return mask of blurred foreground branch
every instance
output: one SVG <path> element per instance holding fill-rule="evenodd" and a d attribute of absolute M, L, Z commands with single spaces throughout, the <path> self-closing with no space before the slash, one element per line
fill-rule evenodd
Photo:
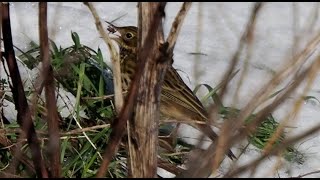
<path fill-rule="evenodd" d="M 26 136 L 30 147 L 33 161 L 38 177 L 44 177 L 42 178 L 48 177 L 48 175 L 43 159 L 42 159 L 40 147 L 35 129 L 32 121 L 31 114 L 27 101 L 21 79 L 13 47 L 11 29 L 10 20 L 9 3 L 1 3 L 2 9 L 2 26 L 3 38 L 4 46 L 5 50 L 3 54 L 7 62 L 10 74 L 12 84 L 11 88 L 13 95 L 15 106 L 17 110 L 17 120 L 22 129 Z"/>

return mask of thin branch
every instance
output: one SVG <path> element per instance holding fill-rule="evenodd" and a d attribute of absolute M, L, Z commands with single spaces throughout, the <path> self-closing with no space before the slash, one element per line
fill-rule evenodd
<path fill-rule="evenodd" d="M 2 28 L 4 36 L 3 35 L 4 41 L 4 46 L 5 50 L 4 55 L 7 62 L 10 74 L 12 84 L 11 89 L 13 94 L 14 102 L 16 106 L 17 112 L 17 120 L 20 126 L 22 127 L 23 131 L 27 137 L 28 143 L 30 147 L 33 161 L 38 177 L 48 177 L 48 174 L 45 165 L 41 156 L 41 152 L 40 147 L 35 129 L 33 124 L 29 107 L 25 96 L 20 74 L 19 71 L 13 47 L 11 30 L 10 19 L 9 7 L 9 3 L 2 3 Z"/>
<path fill-rule="evenodd" d="M 197 23 L 196 27 L 197 27 L 195 43 L 195 52 L 201 52 L 201 48 L 203 31 L 203 2 L 198 2 L 197 15 Z M 193 72 L 194 82 L 199 82 L 200 78 L 200 76 L 205 72 L 200 68 L 201 66 L 201 56 L 194 56 L 193 68 Z M 201 143 L 202 141 L 198 142 Z M 203 135 L 204 137 L 204 134 Z"/>
<path fill-rule="evenodd" d="M 58 135 L 63 136 L 78 134 L 83 134 L 81 133 L 91 131 L 99 129 L 106 128 L 110 127 L 110 124 L 104 124 L 102 125 L 98 125 L 84 128 L 80 128 L 76 129 L 66 132 L 62 132 Z M 12 128 L 8 129 L 0 129 L 0 134 L 4 134 L 17 133 L 22 133 L 22 130 L 19 128 L 10 129 Z M 47 132 L 39 130 L 36 130 L 37 134 L 43 135 L 47 134 Z"/>
<path fill-rule="evenodd" d="M 236 65 L 237 65 L 239 56 L 241 52 L 244 47 L 245 43 L 253 41 L 252 40 L 253 32 L 257 16 L 263 4 L 263 2 L 257 2 L 254 6 L 253 10 L 250 17 L 249 21 L 247 24 L 246 30 L 243 34 L 241 38 L 237 49 L 232 58 L 231 63 L 228 69 L 225 74 L 223 79 L 229 79 Z M 220 99 L 223 99 L 223 95 L 225 94 L 227 86 L 227 83 L 223 84 L 223 85 L 219 94 L 220 95 Z M 224 81 L 227 82 L 229 81 Z"/>
<path fill-rule="evenodd" d="M 106 95 L 95 97 L 83 97 L 80 99 L 87 100 L 102 100 L 111 99 L 116 95 L 112 94 L 110 95 Z M 127 91 L 123 91 L 122 93 L 123 95 L 127 94 Z"/>
<path fill-rule="evenodd" d="M 314 69 L 320 62 L 320 57 L 319 56 L 309 67 L 298 75 L 296 81 L 291 84 L 282 95 L 283 96 L 280 96 L 269 105 L 257 113 L 256 117 L 245 127 L 247 128 L 242 129 L 238 135 L 232 139 L 230 143 L 233 143 L 246 136 L 252 133 L 254 133 L 255 127 L 256 127 L 264 120 L 266 116 L 276 108 L 280 104 L 284 101 L 284 99 L 288 97 L 296 88 L 307 76 L 308 74 L 313 73 Z M 265 154 L 273 154 L 272 152 L 276 150 L 272 149 L 271 153 L 265 152 Z M 297 141 L 294 141 L 290 140 L 290 145 Z M 236 174 L 242 172 L 238 169 L 234 171 L 238 172 Z M 283 148 L 282 146 L 286 143 L 282 142 L 280 147 Z M 309 133 L 314 133 L 315 129 L 314 129 Z M 252 166 L 256 166 L 258 164 L 252 164 Z M 230 172 L 226 174 L 230 174 L 230 173 L 234 174 L 233 172 Z M 246 167 L 245 169 L 247 169 L 251 166 Z M 311 134 L 306 134 L 306 136 Z"/>
<path fill-rule="evenodd" d="M 316 174 L 320 173 L 320 170 L 318 170 L 304 174 L 294 177 L 290 177 L 293 178 L 300 178 L 314 174 Z"/>
<path fill-rule="evenodd" d="M 81 128 L 73 130 L 63 133 L 60 133 L 60 136 L 65 136 L 69 135 L 78 134 L 85 132 L 94 130 L 99 129 L 106 128 L 110 127 L 110 124 L 105 124 L 101 125 L 98 125 L 90 127 L 88 127 L 80 129 Z"/>
<path fill-rule="evenodd" d="M 88 7 L 92 14 L 95 20 L 95 24 L 97 29 L 108 47 L 109 50 L 111 54 L 111 58 L 113 70 L 114 83 L 115 101 L 116 111 L 119 113 L 123 104 L 122 87 L 121 80 L 121 76 L 120 63 L 119 56 L 116 49 L 112 43 L 110 38 L 106 33 L 102 26 L 99 16 L 94 6 L 89 2 L 84 2 L 84 4 Z"/>
<path fill-rule="evenodd" d="M 231 64 L 229 66 L 222 79 L 220 91 L 218 93 L 218 97 L 220 97 L 220 99 L 223 99 L 224 95 L 227 91 L 228 83 L 227 79 L 230 79 L 236 66 L 237 65 L 240 54 L 245 46 L 246 43 L 248 43 L 252 42 L 253 32 L 257 17 L 260 11 L 263 4 L 263 3 L 259 2 L 254 5 L 250 18 L 248 22 L 245 30 L 241 37 L 238 47 L 233 56 L 231 60 Z M 228 149 L 229 149 L 228 143 L 226 143 L 230 137 L 230 123 L 233 121 L 229 121 L 229 122 L 224 123 L 222 128 L 221 129 L 221 134 L 218 139 L 217 142 L 211 142 L 214 143 L 218 143 L 217 147 L 219 147 L 214 154 L 214 150 L 209 153 L 209 157 L 211 157 L 213 153 L 214 155 L 215 153 L 215 159 L 214 157 L 214 161 L 210 162 L 215 164 L 213 166 L 213 170 L 217 169 L 222 159 L 224 152 Z M 217 104 L 213 104 L 209 109 L 209 120 L 213 120 L 217 118 L 218 111 L 219 107 Z"/>
<path fill-rule="evenodd" d="M 224 178 L 229 177 L 234 177 L 239 174 L 247 170 L 251 167 L 254 167 L 258 165 L 259 163 L 270 155 L 274 154 L 274 155 L 279 153 L 291 145 L 319 131 L 320 129 L 320 125 L 318 125 L 310 129 L 304 133 L 300 135 L 298 135 L 287 140 L 282 142 L 280 145 L 280 143 L 276 145 L 275 146 L 273 150 L 268 153 L 263 154 L 263 155 L 250 163 L 249 163 L 238 168 L 232 171 L 227 173 L 224 177 Z"/>
<path fill-rule="evenodd" d="M 239 56 L 245 45 L 246 44 L 251 44 L 251 43 L 253 39 L 253 34 L 255 27 L 257 17 L 262 7 L 263 3 L 259 2 L 254 4 L 254 6 L 249 20 L 247 24 L 247 27 L 245 31 L 240 40 L 238 48 L 234 55 L 228 70 L 226 72 L 223 79 L 229 79 L 236 66 L 237 65 Z M 221 130 L 221 135 L 219 136 L 217 146 L 222 148 L 217 148 L 215 155 L 214 162 L 213 170 L 217 169 L 222 159 L 223 155 L 228 148 L 230 147 L 226 147 L 227 142 L 231 135 L 230 130 L 231 121 L 227 121 L 229 122 L 224 123 Z M 219 92 L 220 99 L 223 99 L 223 97 L 227 90 L 227 86 L 229 81 L 224 81 L 227 82 L 222 85 L 220 93 Z M 217 106 L 213 106 L 212 110 L 214 113 L 214 117 L 216 116 L 218 107 Z"/>
<path fill-rule="evenodd" d="M 299 66 L 299 62 L 301 64 L 307 60 L 311 53 L 315 51 L 320 42 L 320 33 L 315 36 L 315 38 L 310 41 L 303 50 L 299 54 L 289 61 L 289 67 L 285 67 L 276 74 L 273 79 L 272 79 L 263 87 L 261 89 L 247 104 L 243 109 L 238 116 L 236 121 L 231 121 L 235 123 L 233 128 L 242 129 L 244 134 L 236 136 L 237 137 L 233 138 L 231 144 L 237 142 L 247 134 L 246 130 L 251 129 L 257 126 L 262 121 L 260 118 L 271 112 L 275 107 L 273 106 L 278 106 L 285 98 L 289 96 L 288 93 L 293 91 L 296 86 L 298 86 L 303 78 L 303 75 L 299 74 L 296 78 L 294 82 L 288 87 L 286 91 L 283 92 L 283 96 L 278 96 L 278 99 L 262 110 L 257 114 L 256 119 L 259 119 L 259 122 L 255 122 L 248 124 L 246 129 L 241 128 L 244 122 L 245 118 L 247 118 L 260 103 L 268 96 L 270 91 L 282 80 L 291 72 Z M 231 130 L 236 132 L 236 129 Z M 306 73 L 306 71 L 303 72 Z"/>
<path fill-rule="evenodd" d="M 51 61 L 49 55 L 49 43 L 48 39 L 47 16 L 47 2 L 39 2 L 39 22 L 40 44 L 40 57 L 43 63 L 42 72 L 42 76 L 44 80 L 45 84 L 45 96 L 46 100 L 47 116 L 49 135 L 49 143 L 48 147 L 50 160 L 51 172 L 51 177 L 60 177 L 61 173 L 60 156 L 60 152 L 59 129 L 59 120 L 55 95 L 55 86 L 53 74 L 53 70 L 51 66 Z"/>
<path fill-rule="evenodd" d="M 0 172 L 0 177 L 3 178 L 26 178 L 21 176 L 20 176 L 13 174 L 12 174 L 5 172 Z"/>
<path fill-rule="evenodd" d="M 319 12 L 320 2 L 315 2 L 316 4 L 315 3 L 314 8 L 311 12 L 310 10 L 310 13 L 307 19 L 309 20 L 307 22 L 306 20 L 304 26 L 301 27 L 305 27 L 303 31 L 304 34 L 311 33 L 312 33 L 312 32 L 317 24 L 317 20 L 319 19 Z"/>
<path fill-rule="evenodd" d="M 277 128 L 275 132 L 272 136 L 268 141 L 268 142 L 264 148 L 264 151 L 268 151 L 267 152 L 271 149 L 273 145 L 276 141 L 280 137 L 283 130 L 287 124 L 289 120 L 294 120 L 298 115 L 299 111 L 299 109 L 300 111 L 303 104 L 304 100 L 303 96 L 304 98 L 310 90 L 313 84 L 317 74 L 319 70 L 320 62 L 320 56 L 318 56 L 318 58 L 313 66 L 309 67 L 311 68 L 308 74 L 307 75 L 308 79 L 304 81 L 307 83 L 301 95 L 295 103 L 293 108 L 291 112 L 288 113 L 284 119 L 285 120 L 282 120 L 280 124 Z"/>
<path fill-rule="evenodd" d="M 163 169 L 167 171 L 176 175 L 181 173 L 185 170 L 180 167 L 176 166 L 175 165 L 171 163 L 166 160 L 162 159 L 163 158 L 158 157 L 158 166 Z"/>
<path fill-rule="evenodd" d="M 180 10 L 176 16 L 174 21 L 172 24 L 169 35 L 168 36 L 166 42 L 168 42 L 169 46 L 168 47 L 168 51 L 172 53 L 177 40 L 179 34 L 184 20 L 192 4 L 192 2 L 184 2 Z"/>

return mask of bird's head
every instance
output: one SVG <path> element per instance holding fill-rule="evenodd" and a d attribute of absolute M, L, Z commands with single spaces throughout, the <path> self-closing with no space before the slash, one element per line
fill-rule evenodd
<path fill-rule="evenodd" d="M 134 52 L 137 47 L 137 38 L 138 28 L 134 26 L 128 26 L 118 27 L 106 21 L 110 26 L 107 29 L 108 31 L 114 35 L 111 39 L 117 42 L 120 47 L 129 50 L 133 50 Z"/>

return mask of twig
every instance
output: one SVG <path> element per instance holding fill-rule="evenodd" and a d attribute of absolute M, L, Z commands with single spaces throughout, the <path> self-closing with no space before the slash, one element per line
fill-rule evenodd
<path fill-rule="evenodd" d="M 268 152 L 272 147 L 272 146 L 275 142 L 280 137 L 283 130 L 287 124 L 289 120 L 293 119 L 297 119 L 294 117 L 297 117 L 298 113 L 302 106 L 304 101 L 303 96 L 304 98 L 309 91 L 310 91 L 311 87 L 312 86 L 315 79 L 316 75 L 319 70 L 320 62 L 320 55 L 316 61 L 316 62 L 311 68 L 308 74 L 307 75 L 308 79 L 306 80 L 307 82 L 307 84 L 304 89 L 302 94 L 295 103 L 293 108 L 292 111 L 287 114 L 285 118 L 281 122 L 277 128 L 276 131 L 268 141 L 267 145 L 265 146 L 264 151 Z"/>
<path fill-rule="evenodd" d="M 299 15 L 301 15 L 298 7 L 296 2 L 292 2 L 292 25 L 293 37 L 292 54 L 295 55 L 295 54 L 298 50 L 299 45 L 301 41 L 301 35 L 299 31 L 299 25 L 300 27 L 299 19 Z"/>
<path fill-rule="evenodd" d="M 16 148 L 10 148 L 16 144 L 13 144 L 10 139 L 7 138 L 4 132 L 0 132 L 0 145 L 3 146 L 0 150 L 5 149 L 9 149 L 13 156 L 21 162 L 33 173 L 35 173 L 34 167 L 33 165 L 29 160 L 26 156 L 21 156 L 21 153 L 16 153 Z M 11 166 L 15 164 L 17 162 L 12 161 Z M 1 171 L 5 169 L 4 167 L 0 172 Z"/>
<path fill-rule="evenodd" d="M 278 74 L 263 87 L 261 89 L 247 104 L 243 111 L 239 114 L 237 123 L 242 122 L 243 122 L 246 117 L 248 117 L 251 112 L 268 96 L 270 91 L 284 78 L 297 67 L 301 64 L 306 61 L 311 53 L 315 51 L 320 42 L 320 33 L 316 35 L 316 36 L 312 41 L 307 44 L 306 48 L 300 53 L 297 56 L 290 60 L 290 67 L 285 67 L 284 69 L 280 70 Z M 295 80 L 290 86 L 297 86 L 298 76 L 297 76 Z M 287 93 L 289 89 L 289 87 L 288 86 L 287 91 L 283 92 L 283 95 Z M 238 138 L 239 138 L 239 136 L 234 139 L 234 140 Z"/>
<path fill-rule="evenodd" d="M 39 21 L 40 43 L 40 57 L 43 63 L 42 72 L 42 76 L 44 80 L 45 84 L 45 96 L 46 100 L 47 116 L 49 135 L 49 145 L 48 145 L 50 161 L 51 171 L 51 177 L 60 177 L 61 172 L 60 157 L 60 152 L 59 129 L 59 120 L 55 95 L 55 87 L 53 74 L 53 70 L 51 66 L 51 61 L 49 57 L 49 43 L 48 39 L 47 16 L 47 2 L 39 2 Z"/>
<path fill-rule="evenodd" d="M 24 89 L 22 83 L 21 78 L 16 60 L 14 51 L 13 47 L 10 21 L 9 4 L 7 3 L 2 3 L 2 28 L 4 36 L 4 46 L 5 50 L 4 55 L 6 59 L 8 66 L 12 83 L 11 89 L 13 94 L 13 96 L 17 111 L 17 120 L 20 126 L 22 127 L 23 131 L 27 137 L 28 143 L 30 147 L 33 161 L 38 177 L 44 177 L 42 178 L 48 177 L 48 174 L 45 165 L 41 156 L 41 152 L 40 147 L 35 129 L 32 121 L 31 114 L 24 92 Z"/>
<path fill-rule="evenodd" d="M 240 129 L 241 133 L 233 137 L 233 139 L 228 139 L 231 141 L 226 141 L 228 145 L 227 146 L 228 148 L 233 144 L 237 142 L 245 137 L 250 133 L 254 133 L 256 126 L 258 126 L 270 112 L 272 112 L 279 104 L 283 103 L 283 100 L 288 97 L 291 92 L 301 83 L 301 78 L 303 78 L 303 74 L 299 74 L 300 78 L 296 78 L 295 82 L 291 84 L 289 88 L 285 91 L 281 97 L 265 108 L 259 112 L 254 120 L 252 120 L 253 123 L 248 124 L 246 128 L 243 128 L 245 119 L 262 103 L 263 103 L 270 94 L 270 91 L 284 79 L 288 77 L 289 73 L 291 73 L 307 60 L 310 55 L 315 51 L 320 42 L 320 33 L 318 33 L 306 46 L 304 49 L 293 58 L 288 59 L 288 63 L 285 67 L 278 71 L 278 73 L 263 87 L 255 95 L 247 104 L 236 118 L 229 121 L 234 123 L 232 127 L 230 127 L 229 131 L 235 132 Z"/>
<path fill-rule="evenodd" d="M 111 54 L 111 59 L 113 66 L 112 65 L 113 69 L 114 84 L 115 90 L 114 89 L 115 94 L 115 97 L 116 111 L 119 113 L 123 104 L 122 88 L 121 81 L 121 76 L 120 63 L 119 56 L 116 50 L 116 49 L 112 43 L 110 38 L 106 33 L 103 28 L 98 14 L 92 3 L 88 2 L 84 2 L 84 4 L 88 7 L 92 14 L 95 20 L 95 24 L 97 29 L 108 47 L 109 50 Z"/>
<path fill-rule="evenodd" d="M 221 86 L 218 96 L 222 99 L 227 90 L 228 80 L 231 77 L 236 66 L 237 65 L 239 56 L 245 45 L 247 43 L 252 41 L 252 37 L 253 31 L 257 16 L 263 4 L 264 3 L 256 3 L 253 9 L 245 31 L 242 36 L 239 43 L 238 47 L 233 56 L 231 60 L 231 64 L 225 73 L 220 84 Z M 202 157 L 207 157 L 201 162 L 199 162 L 199 166 L 212 166 L 213 171 L 217 169 L 222 159 L 224 152 L 231 146 L 227 146 L 230 133 L 229 127 L 231 123 L 225 122 L 221 130 L 221 134 L 216 142 L 211 142 L 218 144 L 214 147 L 220 147 L 215 150 L 214 148 L 210 148 L 204 153 L 202 153 Z M 209 108 L 209 120 L 213 120 L 217 118 L 218 110 L 220 105 L 214 104 Z M 198 171 L 199 175 L 204 172 Z M 209 162 L 210 158 L 213 161 Z M 193 170 L 192 167 L 189 171 Z M 213 159 L 213 155 L 215 156 Z M 193 176 L 196 177 L 198 176 Z"/>
<path fill-rule="evenodd" d="M 263 2 L 257 2 L 254 6 L 251 16 L 248 23 L 247 24 L 246 30 L 243 34 L 241 38 L 237 49 L 232 58 L 231 63 L 228 69 L 225 74 L 223 79 L 229 79 L 229 77 L 232 73 L 236 65 L 237 65 L 239 56 L 241 52 L 244 47 L 245 43 L 248 42 L 252 41 L 252 39 L 253 31 L 257 16 L 263 4 Z M 219 94 L 220 95 L 220 99 L 223 99 L 224 94 L 225 94 L 228 82 L 229 81 L 224 81 L 227 83 L 224 83 Z"/>
<path fill-rule="evenodd" d="M 314 67 L 317 67 L 318 63 L 320 63 L 320 55 L 317 60 L 311 64 L 308 68 L 298 75 L 296 81 L 289 86 L 283 94 L 284 95 L 280 96 L 269 105 L 257 113 L 256 117 L 253 119 L 251 123 L 248 123 L 247 127 L 239 131 L 241 132 L 237 135 L 237 136 L 232 139 L 230 143 L 233 143 L 246 136 L 251 133 L 254 133 L 255 127 L 256 127 L 264 120 L 267 115 L 275 109 L 278 105 L 282 103 L 284 99 L 288 97 L 309 73 L 312 73 Z M 287 147 L 289 145 L 297 141 L 288 140 L 288 142 L 291 142 L 286 146 L 285 146 L 286 142 L 285 140 L 281 145 L 281 146 L 276 149 L 273 149 L 270 153 L 266 152 L 264 154 L 262 157 L 265 157 L 267 153 L 268 154 L 274 154 L 274 151 L 280 152 L 279 151 L 284 148 L 283 146 Z M 238 172 L 236 173 L 230 172 L 226 174 L 233 174 L 230 177 L 243 171 L 244 169 L 239 168 L 233 172 Z M 320 128 L 319 126 L 318 129 L 314 129 L 314 128 L 308 132 L 303 135 L 305 135 L 304 137 L 308 136 L 311 133 L 313 133 Z M 250 164 L 255 167 L 257 164 Z M 245 169 L 247 169 L 252 166 L 245 166 L 247 167 Z M 300 140 L 298 139 L 299 135 L 296 139 Z M 262 158 L 259 162 L 263 159 L 265 158 Z M 258 159 L 257 162 L 255 163 L 258 163 Z"/>
<path fill-rule="evenodd" d="M 122 106 L 122 110 L 124 109 L 123 104 L 122 89 L 121 84 L 120 63 L 118 54 L 109 37 L 105 32 L 102 27 L 101 22 L 97 13 L 94 7 L 91 3 L 87 2 L 83 2 L 88 7 L 92 14 L 95 19 L 95 23 L 98 30 L 100 34 L 103 38 L 109 49 L 111 53 L 111 58 L 113 65 L 114 85 L 115 89 L 115 93 L 116 111 L 119 112 Z M 105 172 L 107 168 L 109 163 L 117 148 L 117 146 L 124 132 L 124 124 L 122 128 L 120 125 L 120 130 L 114 128 L 110 136 L 111 140 L 110 144 L 105 152 L 104 156 L 103 161 L 98 172 L 97 177 L 102 177 Z M 125 118 L 121 121 L 125 121 L 124 122 L 129 118 Z M 117 138 L 111 138 L 113 134 Z M 119 120 L 115 120 L 116 123 L 122 119 L 120 118 Z M 122 114 L 124 113 L 120 113 L 120 117 Z"/>
<path fill-rule="evenodd" d="M 201 50 L 202 39 L 203 31 L 203 2 L 198 2 L 197 15 L 197 23 L 196 27 L 197 27 L 195 43 L 195 52 L 200 52 Z M 204 71 L 200 68 L 201 64 L 201 57 L 199 56 L 194 56 L 193 68 L 193 72 L 194 82 L 199 82 L 200 78 Z M 200 144 L 198 144 L 198 147 L 202 145 Z M 204 137 L 204 134 L 203 135 Z"/>
<path fill-rule="evenodd" d="M 234 177 L 242 172 L 243 172 L 250 168 L 251 167 L 257 166 L 260 162 L 270 155 L 273 154 L 277 154 L 283 150 L 296 142 L 305 138 L 319 131 L 320 129 L 320 125 L 318 125 L 310 129 L 304 133 L 300 135 L 298 135 L 285 141 L 284 141 L 280 144 L 275 145 L 274 149 L 268 153 L 264 154 L 260 157 L 250 163 L 247 164 L 240 167 L 239 167 L 233 171 L 227 173 L 224 177 L 224 178 L 229 177 Z"/>
<path fill-rule="evenodd" d="M 223 79 L 229 79 L 232 74 L 232 73 L 238 62 L 238 59 L 241 52 L 244 47 L 245 43 L 250 44 L 252 41 L 253 37 L 253 33 L 257 17 L 262 7 L 263 3 L 259 2 L 254 5 L 249 21 L 248 21 L 246 29 L 240 40 L 238 48 L 233 57 L 231 61 L 231 64 L 225 74 Z M 230 126 L 232 121 L 227 121 L 229 122 L 224 123 L 221 129 L 221 134 L 218 139 L 217 147 L 222 147 L 217 149 L 215 154 L 213 170 L 217 169 L 220 163 L 224 153 L 229 147 L 224 146 L 229 142 L 229 140 L 231 133 L 227 133 L 230 132 Z M 221 90 L 219 94 L 220 99 L 223 99 L 223 97 L 227 90 L 227 86 L 229 81 L 223 81 L 226 82 L 222 85 Z M 214 106 L 213 107 L 211 111 L 215 112 L 213 117 L 216 117 L 217 111 L 218 110 L 217 106 L 212 105 Z"/>
<path fill-rule="evenodd" d="M 166 160 L 162 159 L 163 158 L 158 157 L 158 166 L 163 169 L 171 173 L 174 173 L 176 175 L 182 173 L 184 170 L 183 169 L 172 164 Z"/>
<path fill-rule="evenodd" d="M 184 2 L 180 10 L 176 16 L 174 21 L 172 24 L 169 35 L 168 36 L 166 42 L 168 42 L 169 46 L 168 47 L 168 52 L 173 52 L 174 47 L 176 43 L 177 39 L 181 29 L 182 25 L 187 13 L 189 10 L 192 4 L 192 2 Z"/>
<path fill-rule="evenodd" d="M 62 136 L 77 134 L 82 134 L 84 132 L 90 131 L 94 130 L 99 129 L 110 127 L 110 124 L 105 124 L 101 125 L 98 125 L 84 128 L 80 128 L 76 129 L 66 132 L 62 132 L 61 131 L 60 136 Z M 0 129 L 0 134 L 17 133 L 22 133 L 22 130 L 20 128 L 16 128 L 14 129 Z M 47 134 L 47 132 L 38 130 L 36 132 L 39 134 Z"/>
<path fill-rule="evenodd" d="M 253 45 L 254 33 L 258 15 L 261 10 L 261 4 L 256 3 L 252 13 L 251 18 L 249 22 L 247 31 L 245 35 L 246 36 L 244 42 L 245 40 L 246 46 L 246 56 L 244 62 L 243 69 L 240 74 L 240 78 L 237 84 L 237 85 L 233 98 L 233 103 L 234 105 L 238 103 L 238 101 L 240 89 L 242 86 L 244 79 L 248 73 L 248 70 L 249 62 L 251 59 L 253 51 Z"/>
<path fill-rule="evenodd" d="M 24 177 L 13 174 L 12 174 L 5 172 L 1 172 L 0 170 L 0 177 L 3 178 L 24 178 Z"/>
<path fill-rule="evenodd" d="M 320 170 L 318 170 L 304 174 L 294 177 L 290 177 L 293 178 L 300 178 L 310 175 L 320 173 Z"/>
<path fill-rule="evenodd" d="M 107 95 L 95 97 L 83 97 L 80 99 L 89 100 L 100 100 L 111 99 L 116 95 L 112 94 L 111 95 Z M 123 95 L 127 94 L 127 91 L 123 91 L 122 93 Z"/>
<path fill-rule="evenodd" d="M 315 2 L 315 5 L 314 5 L 312 10 L 310 10 L 310 13 L 308 17 L 307 16 L 308 21 L 305 21 L 304 25 L 301 27 L 304 27 L 304 29 L 302 29 L 301 33 L 302 35 L 306 35 L 310 34 L 314 30 L 316 25 L 319 18 L 319 12 L 320 2 Z"/>
<path fill-rule="evenodd" d="M 73 130 L 72 130 L 68 132 L 62 133 L 60 133 L 60 136 L 64 136 L 68 135 L 77 134 L 85 132 L 94 130 L 99 129 L 110 127 L 110 124 L 104 124 L 102 125 L 98 125 L 90 127 L 79 129 L 81 128 Z"/>

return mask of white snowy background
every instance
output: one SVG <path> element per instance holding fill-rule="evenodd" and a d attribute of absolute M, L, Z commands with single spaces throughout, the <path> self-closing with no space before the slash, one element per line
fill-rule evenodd
<path fill-rule="evenodd" d="M 241 36 L 245 28 L 253 6 L 252 2 L 210 2 L 206 3 L 193 3 L 184 22 L 174 53 L 174 67 L 182 70 L 181 75 L 185 81 L 192 89 L 199 83 L 207 83 L 214 87 L 219 83 L 230 62 L 231 58 L 237 47 Z M 249 66 L 249 72 L 239 93 L 240 100 L 235 106 L 239 108 L 244 107 L 250 98 L 274 75 L 297 49 L 293 49 L 294 36 L 300 36 L 300 42 L 301 48 L 315 34 L 319 31 L 319 18 L 315 22 L 314 28 L 310 31 L 305 29 L 312 21 L 314 10 L 319 10 L 319 3 L 305 3 L 274 2 L 265 4 L 258 16 L 252 55 Z M 94 49 L 101 48 L 107 63 L 111 65 L 109 58 L 109 52 L 104 43 L 97 32 L 92 15 L 86 6 L 79 2 L 69 2 L 61 3 L 51 1 L 48 5 L 48 15 L 49 37 L 59 45 L 66 47 L 72 44 L 71 31 L 77 32 L 82 43 Z M 275 175 L 273 170 L 276 165 L 276 157 L 269 158 L 259 166 L 254 177 L 289 177 L 296 176 L 310 172 L 320 170 L 320 141 L 317 133 L 298 143 L 296 147 L 300 151 L 306 154 L 306 160 L 303 165 L 295 164 L 290 164 L 283 160 L 284 165 Z M 14 44 L 23 50 L 27 49 L 30 40 L 39 42 L 38 21 L 38 3 L 13 2 L 10 7 L 13 38 Z M 103 3 L 93 3 L 102 20 L 111 21 L 121 16 L 126 15 L 113 23 L 118 26 L 137 25 L 137 13 L 136 2 L 107 2 Z M 320 104 L 316 101 L 309 101 L 304 103 L 301 112 L 291 125 L 295 127 L 287 135 L 297 135 L 319 123 L 320 111 Z M 301 92 L 301 87 L 297 92 L 284 102 L 273 114 L 279 122 L 291 109 L 293 104 Z M 182 3 L 169 2 L 166 7 L 165 34 L 167 35 L 172 22 Z M 249 162 L 262 152 L 251 146 L 239 160 L 239 165 Z M 320 84 L 318 77 L 307 95 L 314 96 L 320 100 Z M 236 79 L 235 77 L 229 93 L 224 100 L 225 105 L 231 105 Z M 188 129 L 180 132 L 182 137 L 196 137 L 196 130 Z M 189 54 L 197 51 L 197 35 L 201 33 L 199 51 L 205 55 L 197 56 Z M 20 69 L 26 81 L 31 76 L 35 76 L 35 72 L 30 72 L 22 68 Z M 6 116 L 15 120 L 15 111 L 6 108 Z M 223 174 L 224 168 L 229 166 L 229 161 L 225 160 L 220 170 Z M 241 57 L 238 68 L 241 68 L 245 58 Z M 306 177 L 320 177 L 320 174 L 314 174 Z M 233 151 L 237 154 L 241 151 L 234 147 Z M 250 177 L 247 172 L 239 177 Z M 198 78 L 195 77 L 194 66 L 197 70 Z M 4 76 L 2 68 L 0 77 Z"/>

